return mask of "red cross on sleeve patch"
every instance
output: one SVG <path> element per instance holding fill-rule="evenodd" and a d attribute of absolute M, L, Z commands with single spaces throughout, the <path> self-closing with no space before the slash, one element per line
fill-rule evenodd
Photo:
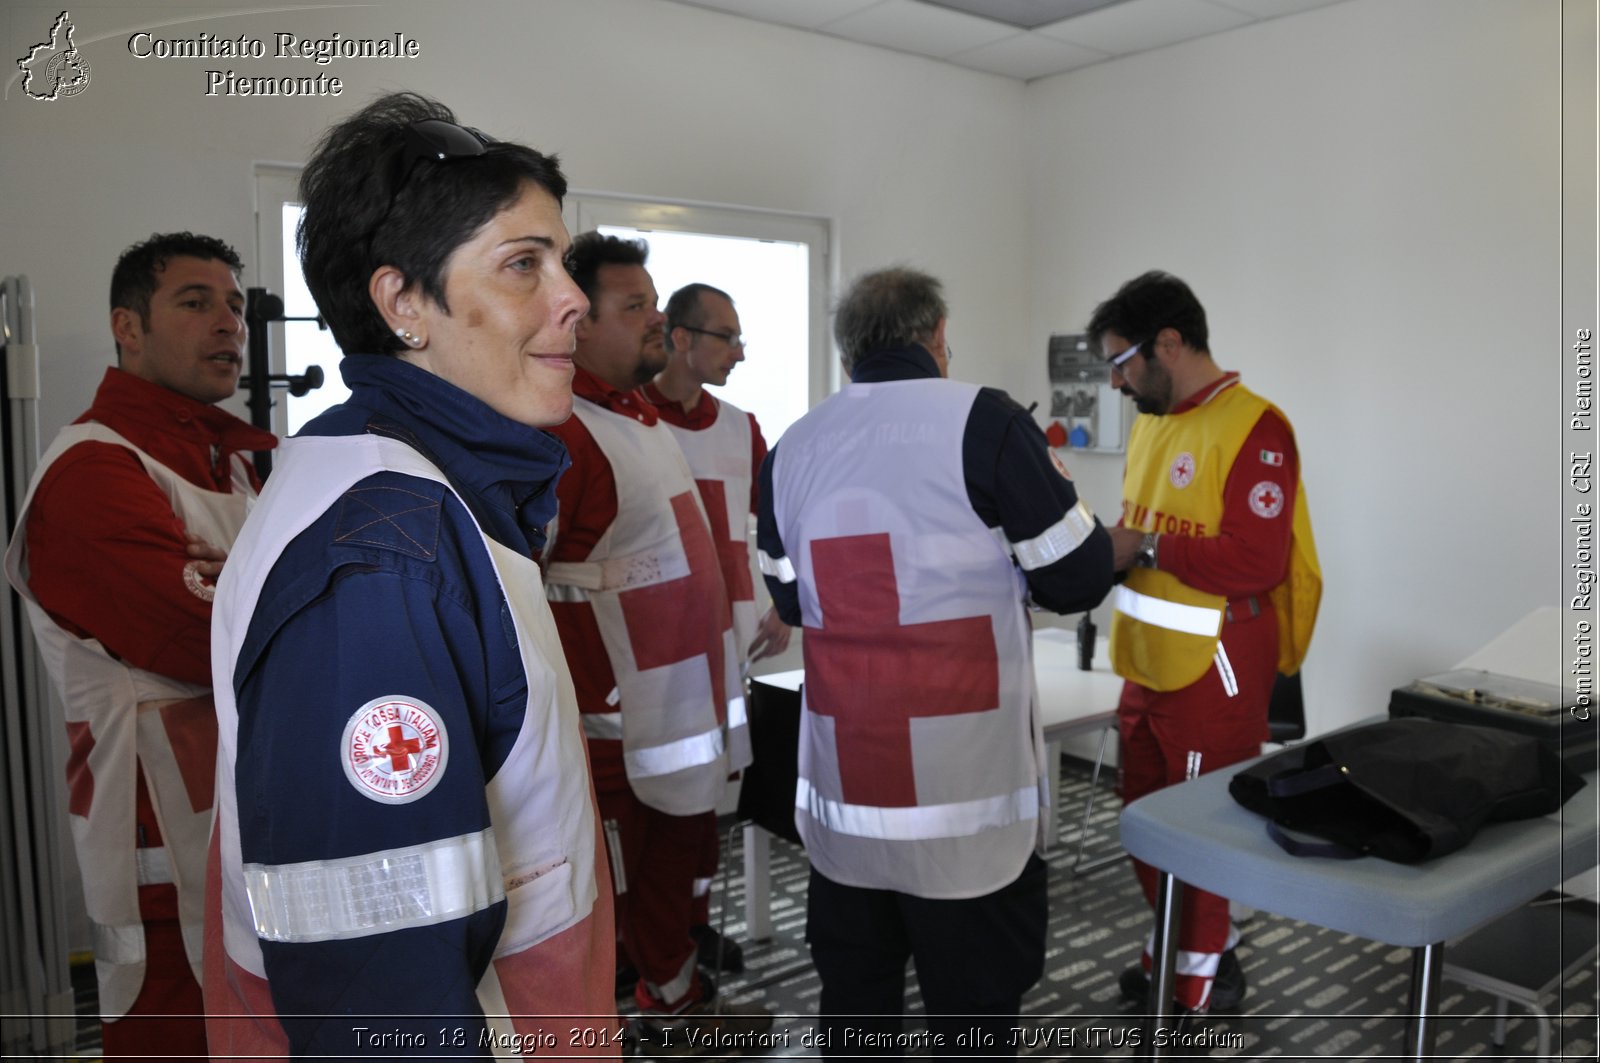
<path fill-rule="evenodd" d="M 416 801 L 432 790 L 444 775 L 449 747 L 439 712 L 422 701 L 404 696 L 385 696 L 367 702 L 347 722 L 340 748 L 341 760 L 348 780 L 362 796 L 382 803 L 401 804 Z"/>
<path fill-rule="evenodd" d="M 1271 481 L 1261 481 L 1253 487 L 1249 495 L 1249 505 L 1253 513 L 1264 519 L 1276 518 L 1282 511 L 1284 506 L 1284 492 L 1281 486 Z"/>

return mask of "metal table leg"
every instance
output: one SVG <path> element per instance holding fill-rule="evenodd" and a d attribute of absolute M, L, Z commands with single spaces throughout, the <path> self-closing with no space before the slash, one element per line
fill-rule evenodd
<path fill-rule="evenodd" d="M 744 829 L 744 850 L 746 935 L 753 941 L 766 941 L 772 937 L 773 929 L 770 899 L 771 872 L 770 867 L 770 834 L 762 828 L 753 824 L 745 824 Z"/>
<path fill-rule="evenodd" d="M 1410 1012 L 1407 1017 L 1404 1050 L 1408 1057 L 1420 1063 L 1432 1056 L 1434 1047 L 1439 990 L 1444 944 L 1440 942 L 1413 949 L 1410 995 Z"/>
<path fill-rule="evenodd" d="M 1161 872 L 1158 881 L 1152 948 L 1152 972 L 1143 1042 L 1146 1050 L 1144 1058 L 1159 1059 L 1167 1054 L 1157 1038 L 1157 1032 L 1170 1026 L 1177 947 L 1176 943 L 1183 886 L 1171 873 Z"/>

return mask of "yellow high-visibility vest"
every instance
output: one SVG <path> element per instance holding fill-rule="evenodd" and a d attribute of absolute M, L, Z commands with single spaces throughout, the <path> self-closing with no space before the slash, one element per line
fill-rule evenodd
<path fill-rule="evenodd" d="M 1212 537 L 1219 532 L 1227 478 L 1245 441 L 1263 413 L 1277 408 L 1236 382 L 1225 383 L 1194 409 L 1177 415 L 1140 416 L 1131 429 L 1124 489 L 1123 525 L 1171 536 Z M 1186 585 L 1170 572 L 1135 567 L 1115 593 L 1110 652 L 1113 669 L 1124 678 L 1159 691 L 1182 689 L 1200 678 L 1214 659 L 1228 599 Z M 1302 476 L 1297 481 L 1288 576 L 1268 594 L 1277 611 L 1280 673 L 1294 674 L 1303 662 L 1314 627 L 1322 585 Z"/>

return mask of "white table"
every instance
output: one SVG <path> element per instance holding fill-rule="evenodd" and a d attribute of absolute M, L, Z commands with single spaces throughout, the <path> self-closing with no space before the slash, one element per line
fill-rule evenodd
<path fill-rule="evenodd" d="M 1091 671 L 1079 669 L 1076 631 L 1058 628 L 1041 628 L 1034 632 L 1035 671 L 1038 685 L 1052 799 L 1060 790 L 1060 741 L 1074 734 L 1099 731 L 1112 724 L 1124 681 L 1110 671 L 1106 657 L 1106 638 L 1098 639 Z M 744 827 L 745 910 L 749 939 L 766 940 L 772 935 L 770 900 L 770 833 L 752 823 Z M 752 678 L 762 683 L 798 691 L 804 675 L 803 669 Z M 1057 831 L 1054 809 L 1044 831 L 1047 842 L 1054 842 Z"/>
<path fill-rule="evenodd" d="M 1052 801 L 1059 795 L 1061 742 L 1074 734 L 1101 732 L 1114 724 L 1124 681 L 1110 670 L 1108 659 L 1108 640 L 1104 637 L 1098 637 L 1090 671 L 1082 671 L 1079 666 L 1076 631 L 1057 628 L 1042 628 L 1034 631 L 1035 670 L 1040 701 Z M 1056 819 L 1053 814 L 1045 832 L 1047 842 L 1054 843 L 1057 834 Z"/>

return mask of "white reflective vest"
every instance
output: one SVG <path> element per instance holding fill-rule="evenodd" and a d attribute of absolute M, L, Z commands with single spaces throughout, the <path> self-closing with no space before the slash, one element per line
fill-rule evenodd
<path fill-rule="evenodd" d="M 132 452 L 171 501 L 174 513 L 188 530 L 221 547 L 232 544 L 256 495 L 242 454 L 234 457 L 231 494 L 196 486 L 106 426 L 91 422 L 66 426 L 43 455 L 23 503 L 5 561 L 8 578 L 25 601 L 46 668 L 61 699 L 75 752 L 86 753 L 86 769 L 94 784 L 87 811 L 69 816 L 92 929 L 101 1016 L 112 1021 L 126 1014 L 137 997 L 145 976 L 146 950 L 138 896 L 139 884 L 170 881 L 176 886 L 185 948 L 198 982 L 201 975 L 204 872 L 211 817 L 215 719 L 209 689 L 130 666 L 109 653 L 97 639 L 78 637 L 55 624 L 30 592 L 25 530 L 34 491 L 51 465 L 73 446 L 87 442 L 112 443 Z M 135 849 L 136 778 L 141 767 L 164 843 L 161 849 Z M 173 594 L 210 592 L 174 586 Z"/>
<path fill-rule="evenodd" d="M 805 667 L 796 820 L 811 862 L 823 875 L 844 884 L 949 900 L 985 895 L 1013 881 L 1038 845 L 1043 812 L 1049 804 L 1023 580 L 1007 543 L 973 512 L 963 475 L 962 432 L 979 388 L 938 378 L 847 386 L 792 426 L 774 452 L 773 511 L 797 585 L 803 618 Z"/>
<path fill-rule="evenodd" d="M 703 401 L 710 401 L 718 411 L 714 423 L 697 431 L 666 422 L 684 455 L 701 494 L 711 526 L 731 607 L 735 645 L 740 663 L 756 635 L 757 614 L 749 548 L 750 501 L 755 470 L 751 466 L 753 439 L 749 415 L 734 405 L 707 395 Z"/>
<path fill-rule="evenodd" d="M 600 841 L 575 695 L 534 561 L 484 535 L 484 541 L 513 621 L 528 685 L 527 713 L 511 754 L 486 787 L 491 827 L 479 835 L 441 840 L 407 854 L 377 853 L 390 865 L 403 858 L 429 871 L 396 887 L 407 890 L 406 905 L 417 911 L 477 911 L 505 897 L 509 910 L 492 962 L 477 989 L 479 1001 L 497 1038 L 556 1033 L 564 1045 L 571 1015 L 605 1015 L 614 1009 L 610 985 L 596 989 L 590 976 L 615 949 L 609 894 L 597 906 L 596 855 Z M 356 860 L 324 862 L 313 870 L 295 864 L 292 875 L 242 864 L 234 767 L 239 731 L 233 672 L 262 588 L 283 549 L 363 478 L 385 470 L 449 484 L 441 470 L 397 439 L 364 435 L 285 439 L 255 516 L 237 541 L 216 598 L 213 628 L 213 664 L 219 725 L 217 827 L 223 945 L 227 964 L 208 965 L 207 1008 L 214 1015 L 271 1015 L 260 946 L 261 937 L 289 940 L 382 932 L 382 926 L 345 926 L 340 913 L 365 903 L 386 911 Z M 218 1022 L 213 1028 L 213 1052 L 219 1052 L 216 1030 L 226 1032 L 228 1055 L 281 1052 L 283 1044 L 275 1023 Z"/>
<path fill-rule="evenodd" d="M 709 525 L 689 467 L 665 424 L 646 425 L 577 397 L 573 409 L 612 468 L 619 503 L 616 517 L 583 562 L 556 562 L 545 566 L 546 589 L 552 600 L 590 602 L 617 684 L 618 712 L 583 714 L 585 732 L 590 738 L 620 739 L 629 786 L 642 803 L 670 815 L 692 815 L 715 809 L 730 773 L 749 765 L 751 757 L 744 701 L 726 594 Z"/>

